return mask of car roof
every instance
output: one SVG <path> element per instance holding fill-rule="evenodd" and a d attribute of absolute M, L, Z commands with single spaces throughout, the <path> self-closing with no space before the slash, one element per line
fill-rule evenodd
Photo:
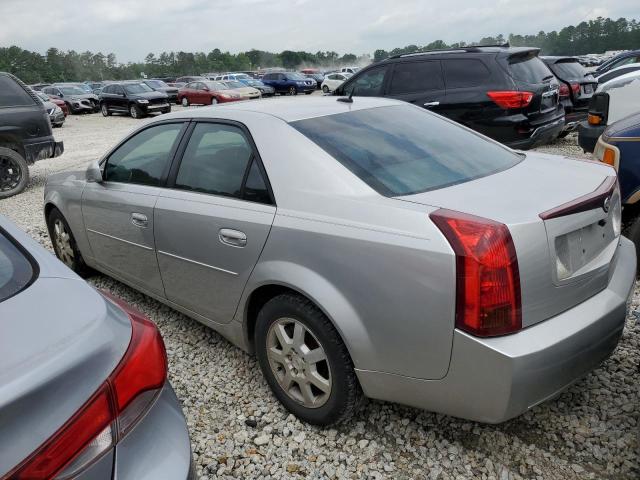
<path fill-rule="evenodd" d="M 535 51 L 540 52 L 540 49 L 535 47 L 511 47 L 507 45 L 494 45 L 490 46 L 468 46 L 457 48 L 453 48 L 430 50 L 419 51 L 396 55 L 389 57 L 382 61 L 396 60 L 402 58 L 420 56 L 445 55 L 479 54 L 500 53 L 509 55 Z"/>
<path fill-rule="evenodd" d="M 407 105 L 406 102 L 384 98 L 368 97 L 354 97 L 352 103 L 338 101 L 338 96 L 312 96 L 304 98 L 283 98 L 246 102 L 236 102 L 219 105 L 186 110 L 169 114 L 172 118 L 224 118 L 224 112 L 240 112 L 269 115 L 280 119 L 286 122 L 291 122 L 299 120 L 380 107 L 400 105 Z M 158 118 L 163 119 L 169 118 L 167 113 Z"/>

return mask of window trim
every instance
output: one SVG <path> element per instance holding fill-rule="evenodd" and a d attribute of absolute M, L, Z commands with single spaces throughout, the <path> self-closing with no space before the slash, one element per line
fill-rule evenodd
<path fill-rule="evenodd" d="M 178 149 L 182 142 L 191 121 L 190 119 L 174 119 L 156 122 L 142 127 L 136 130 L 122 140 L 106 154 L 99 162 L 103 181 L 106 183 L 122 185 L 135 185 L 139 187 L 162 188 L 166 186 L 168 176 L 172 165 L 175 159 Z M 161 125 L 172 124 L 181 124 L 183 125 L 178 134 L 170 152 L 168 161 L 163 171 L 158 185 L 148 185 L 136 183 L 111 181 L 105 179 L 106 166 L 110 158 L 117 150 L 131 139 L 144 131 Z"/>
<path fill-rule="evenodd" d="M 166 188 L 202 195 L 206 195 L 262 205 L 270 205 L 277 208 L 275 196 L 267 173 L 254 140 L 248 128 L 243 123 L 227 119 L 210 118 L 206 119 L 193 119 L 183 136 L 175 153 L 170 170 L 164 186 Z M 185 152 L 194 130 L 198 124 L 214 124 L 232 126 L 240 129 L 248 142 L 250 148 L 252 152 L 244 172 L 240 191 L 244 198 L 244 193 L 248 176 L 253 162 L 256 161 L 269 195 L 271 203 L 256 202 L 243 198 L 200 192 L 194 192 L 187 190 L 176 188 L 175 183 L 183 158 Z"/>
<path fill-rule="evenodd" d="M 4 302 L 26 290 L 33 285 L 40 275 L 40 269 L 39 265 L 31 253 L 7 231 L 0 225 L 0 235 L 5 237 L 9 243 L 10 243 L 23 255 L 25 259 L 30 265 L 32 270 L 32 274 L 30 280 L 20 289 L 5 298 L 0 299 L 0 303 Z"/>

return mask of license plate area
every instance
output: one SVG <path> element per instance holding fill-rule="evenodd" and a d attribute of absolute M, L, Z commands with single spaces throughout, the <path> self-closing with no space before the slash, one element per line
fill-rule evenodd
<path fill-rule="evenodd" d="M 554 90 L 546 92 L 545 91 L 542 95 L 540 112 L 545 112 L 553 110 L 557 107 L 558 101 L 558 90 Z"/>
<path fill-rule="evenodd" d="M 583 91 L 585 94 L 589 94 L 593 93 L 593 87 L 591 84 L 587 84 L 583 86 Z"/>

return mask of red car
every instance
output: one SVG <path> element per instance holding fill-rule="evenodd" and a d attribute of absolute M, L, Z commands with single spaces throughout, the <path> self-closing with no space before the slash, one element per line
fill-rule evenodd
<path fill-rule="evenodd" d="M 220 82 L 210 81 L 195 81 L 187 84 L 178 91 L 178 101 L 182 106 L 186 107 L 192 104 L 209 105 L 220 103 L 224 103 L 243 100 L 241 95 L 233 91 L 226 85 Z"/>
<path fill-rule="evenodd" d="M 67 117 L 69 113 L 69 110 L 67 104 L 60 98 L 54 95 L 42 94 L 47 96 L 50 102 L 51 102 L 57 106 L 61 109 L 65 117 Z"/>

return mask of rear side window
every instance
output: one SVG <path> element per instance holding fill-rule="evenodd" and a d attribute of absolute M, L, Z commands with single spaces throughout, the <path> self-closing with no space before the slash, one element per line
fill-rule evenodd
<path fill-rule="evenodd" d="M 162 175 L 168 164 L 173 147 L 182 128 L 182 123 L 174 123 L 170 124 L 164 124 L 148 128 L 128 140 L 115 151 L 108 159 L 105 170 L 105 180 L 115 182 L 156 186 L 160 185 Z"/>
<path fill-rule="evenodd" d="M 381 195 L 390 196 L 402 196 L 440 188 L 464 182 L 510 168 L 521 161 L 521 156 L 495 143 L 465 131 L 457 125 L 414 106 L 401 105 L 361 110 L 291 122 L 292 126 L 318 145 Z"/>
<path fill-rule="evenodd" d="M 444 86 L 442 76 L 440 61 L 422 61 L 418 62 L 413 62 L 399 63 L 395 65 L 391 82 L 389 89 L 389 94 L 403 94 L 442 89 Z"/>
<path fill-rule="evenodd" d="M 552 66 L 552 70 L 556 73 L 557 76 L 563 79 L 576 79 L 580 80 L 584 78 L 587 74 L 586 70 L 581 64 L 576 61 L 561 61 L 556 63 Z"/>
<path fill-rule="evenodd" d="M 0 231 L 0 302 L 1 302 L 15 295 L 29 285 L 35 273 L 31 263 L 19 249 Z"/>
<path fill-rule="evenodd" d="M 16 82 L 8 76 L 4 75 L 0 75 L 0 107 L 25 106 L 32 106 L 35 102 L 27 92 Z"/>
<path fill-rule="evenodd" d="M 489 81 L 491 74 L 489 70 L 481 60 L 473 59 L 451 59 L 442 61 L 446 87 L 449 89 L 471 87 L 481 85 Z"/>
<path fill-rule="evenodd" d="M 513 78 L 523 82 L 532 84 L 541 83 L 553 75 L 547 66 L 534 54 L 513 56 L 509 60 L 509 70 Z"/>

